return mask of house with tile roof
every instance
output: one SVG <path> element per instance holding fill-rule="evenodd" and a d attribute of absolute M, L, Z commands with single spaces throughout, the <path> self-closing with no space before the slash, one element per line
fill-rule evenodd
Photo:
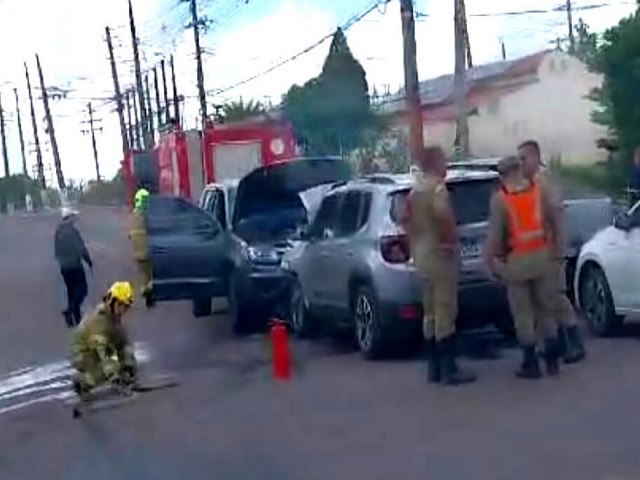
<path fill-rule="evenodd" d="M 546 50 L 525 57 L 478 66 L 468 70 L 466 80 L 466 96 L 469 113 L 470 149 L 473 157 L 492 157 L 512 154 L 517 144 L 527 139 L 538 139 L 546 159 L 557 159 L 563 164 L 586 164 L 606 159 L 606 151 L 597 148 L 598 139 L 607 135 L 605 129 L 590 120 L 595 104 L 585 97 L 595 88 L 601 85 L 602 77 L 589 71 L 584 63 L 572 56 L 556 50 Z M 445 75 L 420 83 L 420 91 L 425 145 L 439 144 L 451 152 L 454 143 L 456 110 L 454 100 L 454 75 Z M 396 129 L 407 129 L 407 117 L 403 90 L 379 101 L 377 105 L 380 112 L 391 118 Z"/>

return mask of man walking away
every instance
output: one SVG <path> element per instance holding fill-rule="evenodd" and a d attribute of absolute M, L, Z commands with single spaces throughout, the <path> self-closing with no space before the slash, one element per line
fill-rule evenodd
<path fill-rule="evenodd" d="M 424 149 L 420 166 L 421 172 L 417 174 L 414 186 L 409 196 L 406 215 L 404 220 L 411 245 L 412 253 L 419 274 L 423 282 L 424 335 L 430 348 L 429 375 L 429 382 L 451 385 L 473 382 L 476 378 L 474 374 L 458 368 L 456 358 L 455 324 L 458 312 L 458 297 L 459 249 L 456 219 L 451 204 L 448 191 L 444 180 L 446 176 L 446 158 L 440 146 Z"/>
<path fill-rule="evenodd" d="M 553 306 L 549 288 L 549 271 L 551 267 L 551 250 L 559 248 L 547 239 L 556 237 L 554 231 L 556 220 L 553 216 L 553 208 L 539 184 L 531 182 L 524 177 L 521 163 L 517 157 L 513 156 L 501 160 L 498 165 L 502 185 L 492 198 L 490 207 L 489 230 L 485 252 L 487 264 L 491 272 L 506 280 L 509 301 L 516 328 L 517 336 L 523 352 L 523 362 L 516 374 L 519 378 L 536 379 L 542 377 L 536 351 L 536 330 L 544 336 L 544 355 L 549 375 L 559 374 L 558 358 L 559 354 L 555 326 L 551 318 Z"/>
<path fill-rule="evenodd" d="M 68 327 L 73 327 L 79 324 L 82 318 L 81 306 L 88 293 L 87 283 L 83 264 L 83 260 L 90 268 L 94 268 L 92 261 L 83 239 L 75 225 L 77 213 L 65 206 L 62 210 L 63 219 L 56 230 L 54 240 L 55 257 L 58 262 L 67 292 L 67 308 L 63 313 Z"/>
<path fill-rule="evenodd" d="M 566 364 L 579 362 L 586 357 L 586 351 L 578 327 L 577 316 L 573 307 L 567 296 L 566 284 L 564 248 L 559 248 L 553 259 L 550 280 L 553 284 L 554 291 L 553 296 L 553 317 L 557 324 L 559 346 Z M 562 220 L 563 210 L 563 201 L 559 190 L 552 180 L 547 169 L 540 169 L 545 165 L 542 161 L 539 144 L 532 139 L 521 144 L 518 148 L 518 157 L 522 163 L 524 175 L 529 181 L 538 183 L 550 201 L 554 211 L 554 216 L 558 219 L 555 243 L 560 247 L 564 247 L 564 224 Z"/>

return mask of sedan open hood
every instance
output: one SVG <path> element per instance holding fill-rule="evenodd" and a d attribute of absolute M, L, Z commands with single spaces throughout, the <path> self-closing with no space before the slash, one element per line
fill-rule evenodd
<path fill-rule="evenodd" d="M 328 184 L 351 179 L 352 173 L 350 166 L 346 161 L 334 158 L 306 158 L 291 160 L 258 168 L 247 175 L 241 180 L 238 186 L 233 214 L 232 223 L 234 227 L 242 219 L 264 210 L 265 206 L 273 203 L 275 208 L 280 199 L 285 203 L 287 198 L 296 197 L 302 192 L 324 184 Z"/>

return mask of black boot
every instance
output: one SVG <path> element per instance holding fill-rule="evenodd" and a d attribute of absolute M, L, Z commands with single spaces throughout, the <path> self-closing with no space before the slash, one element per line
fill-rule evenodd
<path fill-rule="evenodd" d="M 535 345 L 531 345 L 522 347 L 523 357 L 523 361 L 520 368 L 516 373 L 517 377 L 525 379 L 538 379 L 542 377 L 542 373 L 540 367 L 538 357 L 537 357 Z"/>
<path fill-rule="evenodd" d="M 472 372 L 463 370 L 458 367 L 456 360 L 456 353 L 455 336 L 451 335 L 438 343 L 438 349 L 440 354 L 441 370 L 441 383 L 448 385 L 455 385 L 474 382 L 476 379 L 476 375 Z"/>
<path fill-rule="evenodd" d="M 435 339 L 430 339 L 427 341 L 428 355 L 428 379 L 429 383 L 439 383 L 441 380 L 441 355 L 439 350 L 439 346 Z"/>
<path fill-rule="evenodd" d="M 582 361 L 586 356 L 586 351 L 577 325 L 573 325 L 565 329 L 565 335 L 567 347 L 566 351 L 563 354 L 563 359 L 566 364 L 576 363 Z"/>
<path fill-rule="evenodd" d="M 559 357 L 560 359 L 558 342 L 556 338 L 555 338 L 545 340 L 544 358 L 548 375 L 555 376 L 559 374 Z"/>
<path fill-rule="evenodd" d="M 557 343 L 558 353 L 560 356 L 564 356 L 567 354 L 569 346 L 567 335 L 567 328 L 560 326 L 557 330 L 557 337 L 558 341 Z"/>
<path fill-rule="evenodd" d="M 72 315 L 69 309 L 62 311 L 62 314 L 65 320 L 65 322 L 68 328 L 73 328 L 74 324 L 73 320 Z"/>

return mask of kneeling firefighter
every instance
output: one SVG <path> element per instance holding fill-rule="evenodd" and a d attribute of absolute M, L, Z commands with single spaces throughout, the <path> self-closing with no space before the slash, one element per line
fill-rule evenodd
<path fill-rule="evenodd" d="M 137 372 L 135 355 L 122 321 L 122 317 L 130 308 L 133 302 L 133 288 L 129 282 L 115 282 L 93 313 L 85 317 L 73 333 L 71 350 L 72 356 L 72 365 L 77 372 L 73 382 L 73 388 L 81 399 L 86 400 L 92 389 L 104 383 L 111 382 L 115 386 L 122 389 L 130 389 L 135 385 Z"/>

